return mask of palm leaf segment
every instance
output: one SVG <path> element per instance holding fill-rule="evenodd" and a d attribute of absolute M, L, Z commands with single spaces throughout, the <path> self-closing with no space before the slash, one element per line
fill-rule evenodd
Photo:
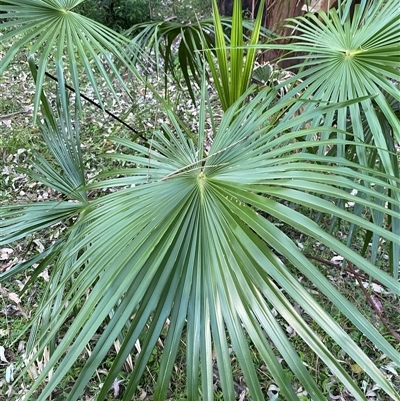
<path fill-rule="evenodd" d="M 126 176 L 96 184 L 92 188 L 122 185 L 126 188 L 94 201 L 70 231 L 52 274 L 61 277 L 50 291 L 39 312 L 44 312 L 55 302 L 51 324 L 38 331 L 37 356 L 41 353 L 57 334 L 75 306 L 80 305 L 78 313 L 31 390 L 31 395 L 57 364 L 57 368 L 39 398 L 44 400 L 70 370 L 96 333 L 99 338 L 67 399 L 76 401 L 117 337 L 122 344 L 97 399 L 104 399 L 137 340 L 141 339 L 141 351 L 138 355 L 123 399 L 131 400 L 162 330 L 167 330 L 154 399 L 164 400 L 182 336 L 185 335 L 188 385 L 188 399 L 213 400 L 213 365 L 216 359 L 224 399 L 235 399 L 229 347 L 234 351 L 253 399 L 264 399 L 249 348 L 249 339 L 269 369 L 284 398 L 290 400 L 299 399 L 285 370 L 275 356 L 281 355 L 314 400 L 326 399 L 290 343 L 282 327 L 283 320 L 288 323 L 359 401 L 366 398 L 346 371 L 294 308 L 291 302 L 296 302 L 393 399 L 400 399 L 380 371 L 294 277 L 287 267 L 291 263 L 315 285 L 368 338 L 390 358 L 396 360 L 400 356 L 389 344 L 304 256 L 292 241 L 276 226 L 260 214 L 265 213 L 316 238 L 398 294 L 398 282 L 318 227 L 313 221 L 280 202 L 287 201 L 348 219 L 393 241 L 400 241 L 394 235 L 321 199 L 320 194 L 351 198 L 346 189 L 356 186 L 354 179 L 369 176 L 357 172 L 349 162 L 291 152 L 283 145 L 288 138 L 279 134 L 325 111 L 320 109 L 295 118 L 277 127 L 271 127 L 268 120 L 278 111 L 270 105 L 274 97 L 263 91 L 251 103 L 240 109 L 243 97 L 225 113 L 209 154 L 203 152 L 204 123 L 200 123 L 198 145 L 188 140 L 171 112 L 170 116 L 174 131 L 167 126 L 156 135 L 149 148 L 124 140 L 115 140 L 131 151 L 120 157 L 138 166 L 125 171 Z M 357 200 L 370 208 L 387 210 L 363 198 Z M 312 128 L 290 134 L 294 138 L 312 134 Z M 309 144 L 297 142 L 290 146 L 291 151 Z M 285 256 L 286 262 L 277 257 L 273 250 Z M 369 189 L 360 185 L 359 189 L 368 194 Z M 374 182 L 388 185 L 375 176 Z M 67 291 L 64 284 L 73 276 Z M 273 307 L 281 317 L 274 317 Z M 39 328 L 40 319 L 33 323 Z M 204 121 L 204 108 L 200 120 Z"/>
<path fill-rule="evenodd" d="M 1 0 L 0 5 L 0 11 L 7 11 L 0 14 L 0 18 L 7 19 L 2 25 L 2 29 L 14 28 L 0 36 L 0 41 L 6 45 L 10 42 L 14 43 L 1 61 L 0 74 L 6 69 L 17 52 L 25 46 L 28 50 L 28 58 L 37 58 L 37 64 L 38 72 L 36 82 L 37 89 L 34 103 L 35 117 L 39 108 L 40 92 L 43 86 L 46 71 L 56 73 L 62 97 L 65 97 L 65 83 L 70 79 L 72 86 L 76 92 L 76 103 L 80 109 L 80 91 L 82 74 L 77 71 L 84 70 L 89 84 L 93 87 L 94 96 L 103 104 L 96 75 L 100 76 L 105 82 L 111 94 L 118 99 L 113 80 L 113 75 L 117 79 L 121 87 L 125 88 L 125 84 L 117 66 L 118 61 L 139 77 L 134 66 L 130 60 L 132 54 L 127 49 L 129 40 L 123 36 L 90 19 L 73 12 L 73 8 L 83 0 Z M 141 50 L 135 49 L 135 56 Z"/>

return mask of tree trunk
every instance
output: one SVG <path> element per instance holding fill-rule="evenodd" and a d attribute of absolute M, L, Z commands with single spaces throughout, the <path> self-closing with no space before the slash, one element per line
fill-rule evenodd
<path fill-rule="evenodd" d="M 263 22 L 263 26 L 273 31 L 281 36 L 289 36 L 293 34 L 292 30 L 284 26 L 286 19 L 296 17 L 303 13 L 302 8 L 305 0 L 266 0 L 266 5 Z M 262 55 L 260 61 L 265 62 L 276 62 L 279 60 L 279 64 L 284 68 L 290 67 L 298 61 L 292 60 L 283 59 L 284 54 L 283 50 L 274 49 L 266 52 Z M 282 40 L 281 43 L 286 43 L 288 40 Z"/>
<path fill-rule="evenodd" d="M 266 0 L 264 15 L 263 26 L 267 28 L 275 31 L 280 34 L 284 34 L 283 24 L 285 19 L 301 15 L 302 11 L 302 7 L 304 4 L 304 0 Z M 260 4 L 260 0 L 242 0 L 242 9 L 250 12 L 253 19 L 256 15 Z M 222 15 L 231 16 L 233 11 L 233 4 L 234 0 L 219 0 L 218 3 L 219 10 Z M 321 0 L 325 2 L 334 0 Z"/>
<path fill-rule="evenodd" d="M 285 19 L 294 17 L 298 16 L 302 14 L 302 7 L 304 3 L 304 0 L 266 0 L 266 6 L 264 16 L 263 26 L 269 29 L 274 31 L 278 34 L 284 36 L 290 35 L 291 33 L 289 29 L 284 27 Z"/>

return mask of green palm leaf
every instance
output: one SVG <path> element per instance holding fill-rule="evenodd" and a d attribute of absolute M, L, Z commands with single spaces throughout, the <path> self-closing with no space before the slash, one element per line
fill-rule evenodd
<path fill-rule="evenodd" d="M 2 60 L 0 68 L 0 74 L 6 69 L 16 53 L 25 47 L 28 51 L 28 58 L 36 59 L 38 71 L 36 82 L 37 89 L 34 104 L 34 114 L 36 118 L 40 100 L 40 91 L 43 85 L 46 71 L 55 72 L 62 96 L 65 97 L 65 83 L 69 81 L 76 92 L 76 105 L 81 108 L 80 90 L 82 83 L 82 76 L 78 76 L 78 70 L 84 70 L 87 78 L 93 89 L 95 96 L 102 105 L 103 99 L 99 92 L 98 76 L 102 78 L 113 96 L 118 100 L 113 80 L 115 76 L 122 88 L 126 87 L 123 79 L 118 70 L 117 63 L 121 63 L 136 75 L 136 69 L 130 60 L 131 54 L 128 50 L 129 39 L 96 22 L 72 11 L 83 0 L 1 0 L 0 5 L 0 10 L 7 13 L 0 13 L 0 18 L 8 20 L 2 23 L 2 28 L 7 30 L 0 38 L 0 43 L 14 42 Z M 135 54 L 141 51 L 135 48 Z"/>
<path fill-rule="evenodd" d="M 160 67 L 164 67 L 163 72 L 165 80 L 165 90 L 167 90 L 167 85 L 168 73 L 172 74 L 178 84 L 180 84 L 180 74 L 182 74 L 189 93 L 193 101 L 196 102 L 196 98 L 193 90 L 195 82 L 200 87 L 203 68 L 202 55 L 203 48 L 213 48 L 213 19 L 205 19 L 192 24 L 184 24 L 173 21 L 163 21 L 151 22 L 135 25 L 126 33 L 129 38 L 133 32 L 132 45 L 135 48 L 145 49 L 146 53 L 155 59 L 155 67 L 160 75 Z M 181 67 L 177 70 L 175 63 L 176 59 Z M 177 55 L 174 49 L 175 45 L 177 48 Z"/>
<path fill-rule="evenodd" d="M 200 88 L 203 75 L 204 65 L 208 65 L 206 72 L 211 75 L 224 111 L 239 98 L 249 86 L 256 58 L 256 50 L 255 46 L 261 37 L 269 37 L 274 35 L 271 31 L 261 26 L 262 17 L 264 8 L 264 1 L 261 2 L 258 14 L 255 21 L 244 20 L 242 16 L 242 7 L 240 1 L 234 1 L 233 19 L 223 18 L 219 15 L 217 3 L 213 1 L 213 18 L 198 21 L 192 24 L 184 24 L 173 21 L 152 22 L 136 25 L 130 30 L 136 34 L 131 41 L 136 48 L 146 49 L 150 54 L 154 54 L 157 70 L 160 66 L 164 66 L 165 87 L 167 91 L 167 73 L 170 72 L 176 81 L 180 84 L 182 75 L 192 100 L 196 101 L 194 92 L 195 82 Z M 250 32 L 249 37 L 246 37 L 246 32 Z M 248 43 L 250 48 L 246 49 Z"/>
<path fill-rule="evenodd" d="M 28 394 L 32 396 L 53 368 L 52 378 L 41 392 L 39 399 L 46 399 L 69 372 L 93 337 L 97 335 L 96 344 L 67 399 L 77 400 L 117 338 L 122 344 L 97 399 L 105 399 L 125 360 L 133 351 L 136 341 L 141 340 L 141 348 L 123 395 L 124 401 L 134 398 L 147 363 L 162 332 L 167 331 L 154 396 L 154 400 L 164 400 L 183 334 L 186 341 L 188 392 L 190 399 L 213 400 L 213 363 L 217 361 L 219 379 L 225 399 L 234 399 L 235 395 L 229 347 L 233 350 L 253 399 L 263 399 L 263 395 L 248 346 L 249 338 L 268 368 L 284 399 L 298 400 L 287 372 L 275 357 L 282 357 L 313 400 L 326 400 L 324 389 L 319 388 L 282 328 L 283 321 L 289 324 L 357 400 L 366 400 L 364 394 L 343 366 L 294 307 L 294 302 L 376 382 L 388 396 L 399 401 L 398 395 L 376 366 L 296 278 L 289 268 L 289 262 L 315 284 L 315 289 L 322 294 L 391 360 L 398 360 L 399 354 L 350 301 L 346 300 L 279 227 L 260 214 L 265 213 L 326 245 L 346 258 L 397 295 L 399 290 L 396 280 L 326 232 L 313 221 L 290 207 L 291 203 L 342 218 L 398 244 L 399 237 L 359 216 L 350 213 L 323 199 L 325 195 L 346 200 L 354 200 L 348 191 L 361 179 L 397 192 L 399 188 L 388 183 L 387 175 L 346 160 L 290 151 L 306 149 L 312 142 L 295 142 L 290 148 L 283 146 L 289 139 L 304 138 L 317 130 L 305 125 L 316 116 L 329 113 L 333 107 L 318 108 L 274 125 L 270 123 L 279 106 L 271 107 L 274 95 L 262 90 L 251 103 L 243 105 L 243 99 L 253 92 L 247 91 L 224 115 L 221 123 L 213 134 L 215 140 L 209 152 L 188 139 L 177 118 L 170 114 L 173 135 L 167 140 L 163 129 L 155 133 L 149 147 L 115 139 L 129 150 L 123 157 L 138 166 L 126 170 L 126 177 L 121 178 L 121 190 L 92 201 L 68 232 L 53 268 L 54 281 L 33 320 L 32 361 L 47 348 L 52 349 L 50 360 Z M 363 208 L 393 216 L 395 212 L 370 200 L 371 196 L 399 205 L 384 192 L 375 192 L 367 185 L 359 185 Z M 56 348 L 50 344 L 78 304 L 80 309 Z M 348 145 L 349 141 L 328 138 L 325 144 Z M 115 185 L 119 179 L 111 178 L 92 187 Z M 292 102 L 282 102 L 285 111 Z M 291 130 L 301 125 L 305 126 L 296 132 Z M 203 100 L 201 115 L 205 115 Z"/>
<path fill-rule="evenodd" d="M 354 143 L 350 148 L 343 144 L 329 148 L 325 145 L 319 146 L 319 153 L 348 157 L 374 170 L 378 160 L 384 171 L 391 177 L 399 178 L 399 162 L 396 147 L 400 140 L 400 123 L 398 109 L 400 98 L 399 87 L 395 83 L 399 76 L 400 60 L 398 56 L 400 49 L 399 45 L 400 27 L 399 23 L 400 11 L 397 0 L 387 1 L 364 1 L 354 7 L 354 15 L 350 15 L 350 1 L 343 1 L 338 11 L 333 9 L 327 14 L 320 12 L 316 15 L 312 14 L 289 21 L 289 26 L 298 32 L 292 43 L 284 45 L 285 48 L 303 56 L 292 56 L 300 61 L 296 67 L 301 70 L 296 76 L 281 85 L 287 86 L 303 79 L 302 83 L 288 92 L 286 96 L 291 98 L 301 91 L 303 99 L 331 103 L 341 102 L 364 96 L 371 98 L 327 114 L 324 119 L 316 117 L 311 125 L 316 126 L 322 124 L 328 126 L 335 125 L 343 132 L 334 134 L 343 139 L 347 137 L 346 131 L 352 131 Z M 390 247 L 390 267 L 394 277 L 399 278 L 400 247 L 394 242 Z M 389 223 L 394 234 L 400 237 L 400 228 L 399 209 L 393 204 L 393 208 L 397 213 Z M 299 102 L 292 107 L 298 110 L 301 106 L 310 109 L 315 106 L 313 102 L 303 105 Z M 321 137 L 322 141 L 333 134 L 328 130 Z M 356 145 L 361 144 L 374 144 L 375 149 Z M 377 251 L 377 243 L 375 238 L 373 253 Z M 398 182 L 392 179 L 391 184 L 397 186 Z M 397 197 L 396 192 L 391 193 L 391 197 Z M 349 241 L 353 239 L 351 230 Z"/>
<path fill-rule="evenodd" d="M 29 177 L 51 187 L 74 202 L 68 201 L 53 201 L 49 202 L 7 206 L 1 209 L 2 219 L 0 223 L 1 230 L 0 243 L 19 240 L 41 230 L 47 230 L 60 222 L 70 222 L 86 208 L 88 202 L 87 195 L 84 190 L 85 178 L 80 143 L 78 122 L 73 128 L 70 118 L 67 122 L 62 117 L 62 108 L 60 102 L 57 102 L 58 118 L 52 113 L 49 104 L 42 91 L 40 91 L 44 116 L 44 120 L 40 125 L 44 141 L 57 162 L 61 170 L 57 168 L 40 154 L 35 154 L 35 161 L 32 169 L 21 170 Z M 31 281 L 57 257 L 63 243 L 63 238 L 46 249 L 40 254 L 33 257 L 29 260 L 18 264 L 12 271 L 6 272 L 3 276 L 4 280 L 29 268 L 40 261 L 32 276 Z M 65 112 L 69 117 L 69 111 L 67 107 Z M 36 71 L 32 70 L 36 79 Z"/>
<path fill-rule="evenodd" d="M 306 77 L 303 86 L 307 87 L 304 98 L 312 94 L 314 99 L 335 102 L 368 95 L 374 98 L 364 102 L 358 107 L 349 107 L 349 113 L 359 141 L 363 141 L 363 134 L 357 125 L 360 121 L 360 111 L 363 110 L 373 132 L 376 145 L 385 150 L 385 142 L 380 134 L 380 126 L 377 120 L 375 103 L 392 127 L 394 136 L 399 142 L 399 120 L 386 98 L 384 91 L 398 101 L 400 97 L 398 88 L 389 81 L 398 79 L 399 60 L 397 56 L 399 49 L 398 37 L 400 32 L 398 23 L 399 11 L 397 1 L 388 1 L 381 8 L 382 2 L 364 2 L 356 8 L 352 19 L 346 12 L 343 16 L 333 10 L 327 15 L 321 11 L 318 16 L 310 14 L 307 19 L 302 17 L 291 21 L 290 28 L 296 28 L 301 34 L 294 43 L 285 46 L 293 51 L 306 53 L 309 57 L 297 67 L 307 67 L 307 70 L 299 74 L 297 78 Z M 338 119 L 338 127 L 346 130 L 346 119 Z M 341 116 L 346 116 L 347 108 L 341 110 Z M 394 172 L 387 165 L 388 174 Z"/>

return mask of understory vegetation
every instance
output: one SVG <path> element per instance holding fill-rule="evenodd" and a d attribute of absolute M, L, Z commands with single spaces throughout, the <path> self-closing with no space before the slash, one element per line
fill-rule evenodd
<path fill-rule="evenodd" d="M 85 0 L 0 0 L 0 383 L 0 400 L 358 400 L 381 401 L 400 400 L 400 173 L 399 8 L 396 0 L 339 1 L 336 9 L 305 14 L 285 21 L 292 36 L 283 38 L 263 27 L 264 3 L 259 4 L 254 20 L 243 19 L 242 3 L 234 1 L 232 19 L 220 16 L 217 3 L 168 2 L 143 3 L 143 9 L 130 7 L 127 1 L 114 2 L 119 11 L 108 21 L 105 10 L 113 2 Z M 279 49 L 296 64 L 289 71 L 279 67 L 279 61 L 263 63 L 263 53 Z"/>

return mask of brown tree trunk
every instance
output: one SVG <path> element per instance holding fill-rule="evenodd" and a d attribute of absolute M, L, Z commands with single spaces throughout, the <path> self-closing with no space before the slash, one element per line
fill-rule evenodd
<path fill-rule="evenodd" d="M 269 29 L 274 30 L 279 34 L 283 33 L 282 28 L 285 19 L 297 16 L 302 13 L 302 7 L 304 4 L 304 0 L 265 0 L 266 2 L 265 6 L 263 26 Z M 252 17 L 256 16 L 261 0 L 242 0 L 242 9 L 249 11 Z M 218 3 L 219 10 L 222 15 L 232 16 L 233 6 L 234 0 L 219 0 Z M 321 0 L 325 2 L 328 1 L 337 1 L 335 0 Z"/>
<path fill-rule="evenodd" d="M 304 4 L 304 0 L 266 0 L 266 6 L 264 15 L 263 26 L 273 31 L 280 36 L 289 36 L 293 34 L 292 30 L 284 26 L 287 18 L 292 18 L 300 15 L 303 13 L 302 8 Z M 265 62 L 275 62 L 280 59 L 280 65 L 285 68 L 292 66 L 297 61 L 281 59 L 285 52 L 282 50 L 274 49 L 263 54 L 260 61 Z M 285 43 L 287 41 L 282 39 L 281 43 Z"/>
<path fill-rule="evenodd" d="M 298 16 L 302 14 L 302 8 L 305 0 L 266 0 L 266 5 L 263 26 L 276 32 L 277 34 L 285 36 L 292 34 L 288 28 L 284 28 L 285 19 L 290 18 Z"/>

